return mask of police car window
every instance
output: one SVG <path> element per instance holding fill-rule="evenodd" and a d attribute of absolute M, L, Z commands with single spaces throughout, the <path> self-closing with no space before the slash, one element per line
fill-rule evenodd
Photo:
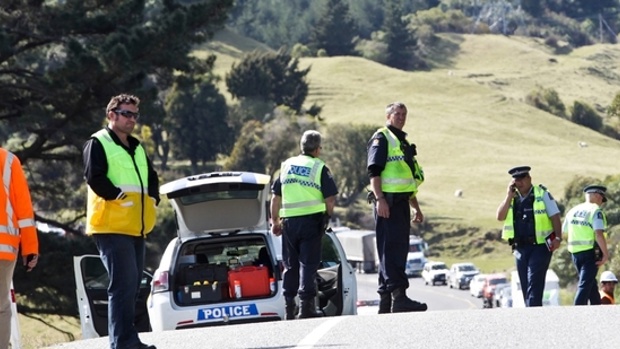
<path fill-rule="evenodd" d="M 321 254 L 322 259 L 321 263 L 322 267 L 330 267 L 338 265 L 341 263 L 340 258 L 338 252 L 335 247 L 332 240 L 325 234 L 322 239 L 322 256 Z"/>
<path fill-rule="evenodd" d="M 180 201 L 185 205 L 189 205 L 198 203 L 203 202 L 221 200 L 228 200 L 251 199 L 256 200 L 261 191 L 253 190 L 243 190 L 241 191 L 226 191 L 208 192 L 189 195 L 181 197 Z"/>

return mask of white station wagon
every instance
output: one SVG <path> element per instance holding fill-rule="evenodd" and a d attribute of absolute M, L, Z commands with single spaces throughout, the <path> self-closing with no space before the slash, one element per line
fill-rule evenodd
<path fill-rule="evenodd" d="M 270 195 L 270 176 L 247 172 L 216 172 L 186 177 L 163 185 L 160 189 L 161 194 L 167 196 L 176 213 L 177 235 L 168 245 L 163 254 L 158 268 L 154 273 L 151 287 L 146 306 L 152 330 L 159 331 L 227 324 L 284 320 L 284 299 L 282 292 L 281 238 L 268 233 L 268 202 Z M 327 316 L 356 315 L 357 291 L 355 272 L 347 262 L 345 253 L 334 233 L 328 232 L 323 237 L 322 260 L 318 273 L 317 307 Z M 88 295 L 88 285 L 81 277 L 89 273 L 76 266 L 76 283 L 79 303 L 81 294 Z M 83 307 L 91 318 L 93 310 L 88 307 L 94 302 L 90 300 L 79 304 L 81 318 Z M 103 291 L 97 303 L 107 302 L 107 297 Z M 76 257 L 76 265 L 88 265 L 78 261 L 81 257 Z M 86 319 L 82 317 L 83 328 Z"/>

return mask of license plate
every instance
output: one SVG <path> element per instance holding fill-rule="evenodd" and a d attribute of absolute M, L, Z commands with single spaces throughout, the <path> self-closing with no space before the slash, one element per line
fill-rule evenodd
<path fill-rule="evenodd" d="M 197 319 L 199 321 L 221 319 L 225 317 L 232 318 L 250 316 L 255 316 L 259 314 L 256 304 L 247 304 L 243 305 L 237 305 L 214 307 L 204 308 L 198 310 Z"/>

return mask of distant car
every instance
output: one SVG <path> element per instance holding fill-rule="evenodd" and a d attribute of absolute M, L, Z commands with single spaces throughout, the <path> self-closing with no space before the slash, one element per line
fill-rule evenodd
<path fill-rule="evenodd" d="M 445 263 L 441 262 L 427 262 L 424 267 L 422 273 L 422 277 L 424 280 L 426 285 L 430 284 L 434 286 L 437 283 L 444 285 L 446 285 L 446 281 L 448 269 Z"/>
<path fill-rule="evenodd" d="M 504 284 L 508 284 L 508 280 L 506 276 L 502 274 L 493 274 L 488 276 L 483 287 L 483 308 L 491 308 L 494 306 L 493 301 L 493 296 L 497 285 Z"/>
<path fill-rule="evenodd" d="M 480 273 L 479 269 L 472 263 L 465 262 L 467 263 L 456 263 L 451 266 L 448 276 L 448 284 L 450 288 L 454 288 L 463 289 L 469 288 L 470 282 L 474 276 Z"/>
<path fill-rule="evenodd" d="M 494 307 L 501 307 L 501 300 L 504 296 L 504 291 L 508 288 L 510 288 L 510 283 L 506 283 L 504 284 L 500 284 L 496 285 L 494 292 L 493 291 L 492 302 Z"/>
<path fill-rule="evenodd" d="M 426 257 L 423 256 L 422 253 L 414 253 L 416 254 L 409 253 L 405 268 L 405 272 L 408 277 L 420 276 L 427 261 Z"/>
<path fill-rule="evenodd" d="M 512 287 L 509 286 L 502 289 L 501 296 L 499 302 L 499 307 L 506 308 L 511 308 L 513 304 L 512 297 Z"/>
<path fill-rule="evenodd" d="M 269 233 L 267 216 L 270 176 L 247 172 L 214 172 L 185 177 L 161 186 L 160 192 L 168 198 L 176 214 L 177 235 L 169 242 L 153 275 L 151 286 L 145 279 L 142 285 L 139 306 L 147 312 L 152 331 L 159 331 L 277 320 L 284 319 L 284 297 L 282 293 L 282 269 L 281 238 Z M 355 272 L 346 261 L 346 255 L 334 232 L 327 232 L 323 235 L 321 257 L 317 278 L 317 308 L 327 316 L 355 315 L 357 310 L 357 288 Z M 95 320 L 102 325 L 107 324 L 107 275 L 97 255 L 90 264 L 87 259 L 75 261 L 76 281 L 82 326 L 91 325 Z M 104 328 L 94 334 L 102 335 Z"/>
<path fill-rule="evenodd" d="M 482 289 L 488 275 L 486 274 L 478 274 L 474 276 L 473 277 L 469 283 L 469 287 L 471 296 L 479 298 L 483 297 L 482 296 Z"/>

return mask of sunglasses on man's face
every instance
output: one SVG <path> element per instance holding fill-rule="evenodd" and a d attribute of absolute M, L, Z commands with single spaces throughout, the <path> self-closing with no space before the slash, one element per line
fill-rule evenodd
<path fill-rule="evenodd" d="M 136 120 L 138 120 L 141 114 L 127 110 L 121 109 L 117 109 L 113 111 L 117 114 L 127 118 L 133 118 Z"/>

